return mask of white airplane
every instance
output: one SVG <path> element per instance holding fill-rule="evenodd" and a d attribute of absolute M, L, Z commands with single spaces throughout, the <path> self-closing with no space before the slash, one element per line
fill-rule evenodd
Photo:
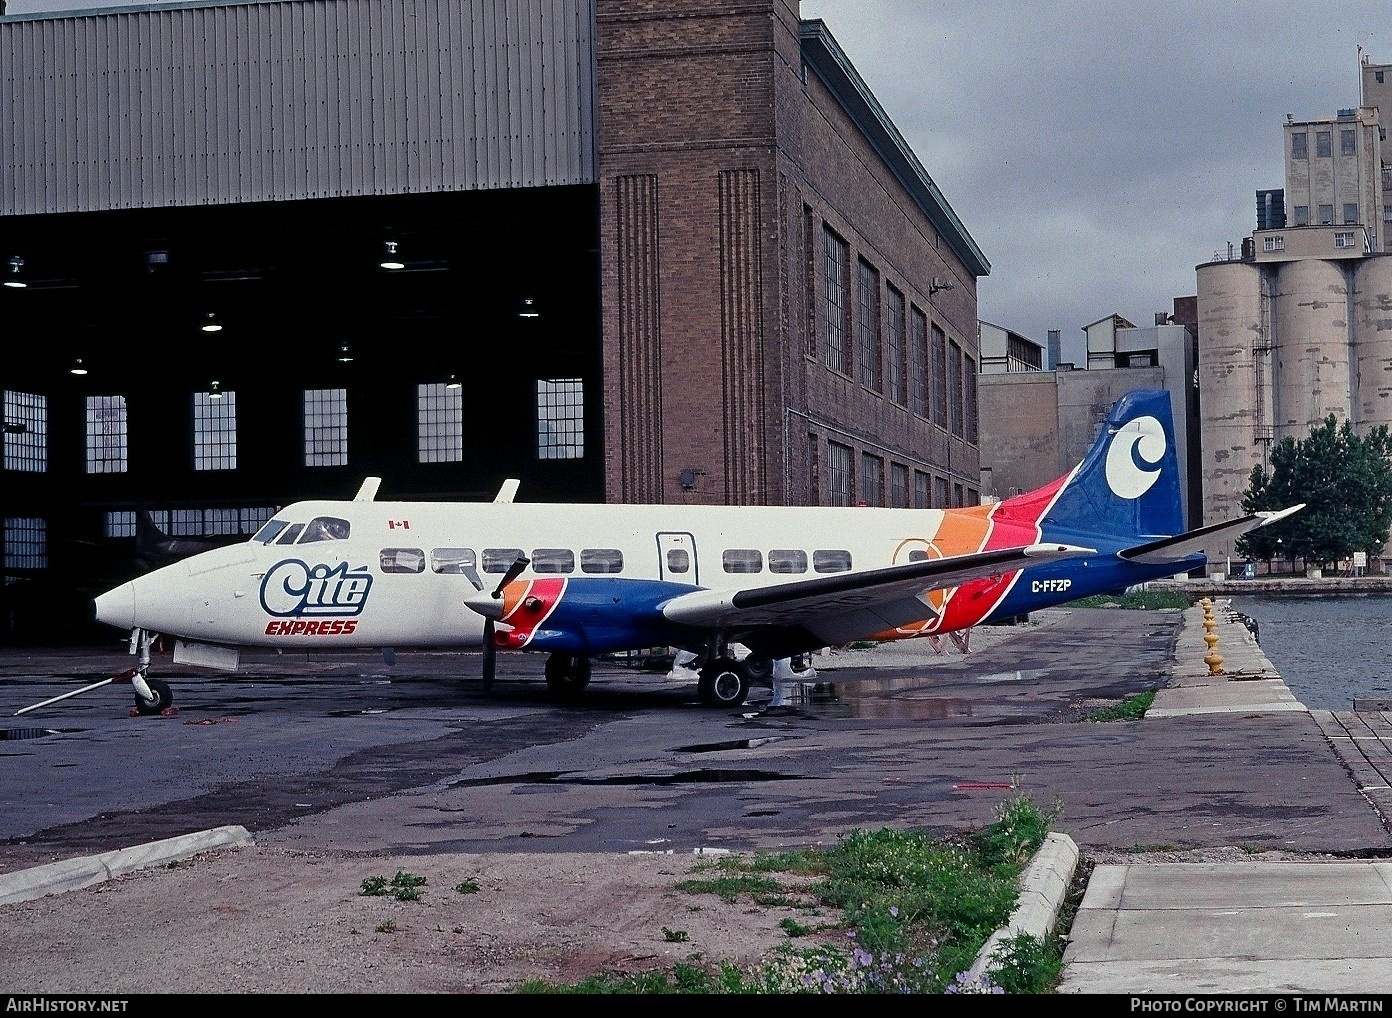
<path fill-rule="evenodd" d="M 483 685 L 491 689 L 497 651 L 546 653 L 546 682 L 557 693 L 577 694 L 589 681 L 592 656 L 669 646 L 697 654 L 700 699 L 713 707 L 737 706 L 780 658 L 856 641 L 933 637 L 1201 567 L 1205 544 L 1281 520 L 1303 507 L 1253 514 L 1183 534 L 1169 393 L 1137 390 L 1118 400 L 1083 463 L 1047 486 L 997 503 L 954 509 L 516 503 L 511 481 L 491 503 L 377 501 L 378 478 L 369 478 L 352 501 L 309 501 L 288 505 L 246 542 L 203 552 L 125 583 L 95 598 L 96 619 L 128 631 L 138 665 L 112 680 L 131 679 L 139 713 L 159 713 L 173 703 L 169 683 L 148 677 L 151 643 L 159 634 L 175 639 L 175 663 L 236 669 L 241 648 L 484 648 Z"/>

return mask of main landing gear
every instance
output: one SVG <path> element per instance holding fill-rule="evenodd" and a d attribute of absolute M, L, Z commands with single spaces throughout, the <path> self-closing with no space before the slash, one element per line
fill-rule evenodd
<path fill-rule="evenodd" d="M 698 683 L 698 693 L 703 704 L 714 707 L 739 707 L 747 699 L 752 681 L 756 676 L 750 672 L 758 672 L 757 659 L 736 660 L 732 658 L 716 658 L 700 669 Z M 750 667 L 750 661 L 756 661 L 755 668 Z"/>
<path fill-rule="evenodd" d="M 572 697 L 580 694 L 588 685 L 591 675 L 591 662 L 587 656 L 573 655 L 557 652 L 549 655 L 545 667 L 545 677 L 548 688 L 553 694 L 566 697 Z"/>

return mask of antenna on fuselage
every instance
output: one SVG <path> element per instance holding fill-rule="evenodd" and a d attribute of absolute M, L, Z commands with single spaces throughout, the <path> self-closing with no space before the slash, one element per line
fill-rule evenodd
<path fill-rule="evenodd" d="M 494 499 L 494 503 L 512 503 L 520 484 L 520 479 L 507 479 L 503 483 Z"/>

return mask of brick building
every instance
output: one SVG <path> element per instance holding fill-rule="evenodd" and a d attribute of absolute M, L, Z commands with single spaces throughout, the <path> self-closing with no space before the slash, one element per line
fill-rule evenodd
<path fill-rule="evenodd" d="M 628 0 L 388 0 L 215 1 L 0 17 L 0 55 L 12 87 L 0 96 L 6 176 L 0 182 L 0 270 L 0 306 L 11 341 L 0 366 L 5 402 L 3 481 L 5 598 L 0 637 L 20 638 L 58 617 L 34 592 L 104 583 L 130 563 L 95 569 L 93 557 L 132 546 L 140 507 L 172 534 L 236 536 L 296 497 L 351 495 L 365 475 L 382 476 L 384 497 L 486 498 L 517 476 L 522 500 L 949 505 L 978 499 L 976 280 L 990 271 L 985 256 L 821 21 L 802 21 L 795 0 L 658 4 Z"/>

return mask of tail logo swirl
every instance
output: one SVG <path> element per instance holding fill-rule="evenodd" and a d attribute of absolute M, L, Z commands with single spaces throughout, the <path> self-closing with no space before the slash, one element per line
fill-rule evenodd
<path fill-rule="evenodd" d="M 1151 416 L 1142 416 L 1134 419 L 1118 429 L 1107 452 L 1105 474 L 1108 485 L 1114 494 L 1123 499 L 1137 499 L 1159 479 L 1161 460 L 1166 450 L 1166 438 L 1160 421 Z"/>

